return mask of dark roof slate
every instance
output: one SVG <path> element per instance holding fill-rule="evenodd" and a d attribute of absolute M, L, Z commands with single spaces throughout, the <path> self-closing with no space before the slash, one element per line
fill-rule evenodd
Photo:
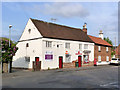
<path fill-rule="evenodd" d="M 70 27 L 56 24 L 52 23 L 45 22 L 40 20 L 32 19 L 31 19 L 34 24 L 39 31 L 41 33 L 43 37 L 50 38 L 62 39 L 69 40 L 81 41 L 86 42 L 92 42 L 93 44 L 93 41 L 88 37 L 89 36 L 85 34 L 84 31 L 80 30 L 82 29 L 74 28 Z"/>

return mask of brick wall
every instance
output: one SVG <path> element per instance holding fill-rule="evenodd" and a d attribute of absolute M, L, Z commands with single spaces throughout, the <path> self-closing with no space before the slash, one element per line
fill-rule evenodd
<path fill-rule="evenodd" d="M 120 58 L 120 45 L 119 43 L 118 50 L 118 58 Z"/>
<path fill-rule="evenodd" d="M 118 54 L 116 58 L 120 58 L 120 43 L 118 47 L 117 46 L 118 52 Z"/>
<path fill-rule="evenodd" d="M 98 51 L 98 46 L 99 46 L 101 45 L 95 45 L 94 52 L 94 58 L 97 59 L 98 62 L 98 56 L 101 56 L 101 61 L 106 61 L 106 56 L 109 56 L 109 62 L 111 59 L 111 47 L 108 47 L 108 53 L 106 50 L 106 46 L 101 46 L 101 50 L 102 51 Z"/>
<path fill-rule="evenodd" d="M 63 63 L 63 68 L 76 68 L 75 63 L 76 62 L 71 62 L 73 63 Z M 82 67 L 93 66 L 94 66 L 94 62 L 90 62 L 86 64 L 85 65 L 82 61 Z"/>
<path fill-rule="evenodd" d="M 82 67 L 93 66 L 94 66 L 94 62 L 90 62 L 86 64 L 82 63 Z"/>
<path fill-rule="evenodd" d="M 63 68 L 75 68 L 75 62 L 71 62 L 73 63 L 63 63 Z"/>

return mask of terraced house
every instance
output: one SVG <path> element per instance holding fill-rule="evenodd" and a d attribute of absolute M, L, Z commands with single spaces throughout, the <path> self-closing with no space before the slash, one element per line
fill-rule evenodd
<path fill-rule="evenodd" d="M 36 62 L 41 62 L 39 65 L 41 69 L 46 69 L 51 68 L 49 69 L 56 68 L 62 68 L 75 67 L 75 61 L 78 61 L 78 65 L 79 67 L 84 66 L 93 65 L 94 59 L 94 43 L 85 32 L 81 29 L 65 26 L 52 23 L 46 22 L 40 20 L 32 19 L 30 18 L 25 28 L 23 33 L 22 33 L 21 37 L 18 42 L 17 47 L 19 48 L 14 57 L 13 58 L 13 65 L 11 66 L 18 68 L 27 68 L 32 69 L 34 65 L 33 64 L 34 60 Z M 85 26 L 84 29 L 86 28 Z"/>
<path fill-rule="evenodd" d="M 102 30 L 100 30 L 99 37 L 97 37 L 89 35 L 89 36 L 94 43 L 95 43 L 94 50 L 94 57 L 97 62 L 97 65 L 109 64 L 109 63 L 111 60 L 111 47 L 113 46 L 104 40 L 103 41 L 104 36 L 103 38 L 103 34 Z"/>

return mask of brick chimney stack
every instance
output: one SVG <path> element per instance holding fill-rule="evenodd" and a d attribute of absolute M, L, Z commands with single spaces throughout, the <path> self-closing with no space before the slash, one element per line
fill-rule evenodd
<path fill-rule="evenodd" d="M 87 23 L 84 23 L 83 27 L 83 31 L 87 34 L 87 26 L 86 28 Z"/>

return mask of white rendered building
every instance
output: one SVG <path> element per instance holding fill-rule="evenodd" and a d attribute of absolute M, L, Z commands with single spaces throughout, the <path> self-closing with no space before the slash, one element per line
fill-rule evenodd
<path fill-rule="evenodd" d="M 55 68 L 59 68 L 59 57 L 62 56 L 63 58 L 63 65 L 67 65 L 64 63 L 72 63 L 72 62 L 77 60 L 79 55 L 82 57 L 82 65 L 88 65 L 94 62 L 94 43 L 87 35 L 83 30 L 76 28 L 69 27 L 67 26 L 59 25 L 42 21 L 33 19 L 30 18 L 22 34 L 20 39 L 17 44 L 18 50 L 13 58 L 13 61 L 12 66 L 18 68 L 27 68 L 32 69 L 33 67 L 33 60 L 34 62 L 36 57 L 40 59 L 38 60 L 41 61 L 41 69 L 46 69 L 51 68 L 49 69 Z"/>

